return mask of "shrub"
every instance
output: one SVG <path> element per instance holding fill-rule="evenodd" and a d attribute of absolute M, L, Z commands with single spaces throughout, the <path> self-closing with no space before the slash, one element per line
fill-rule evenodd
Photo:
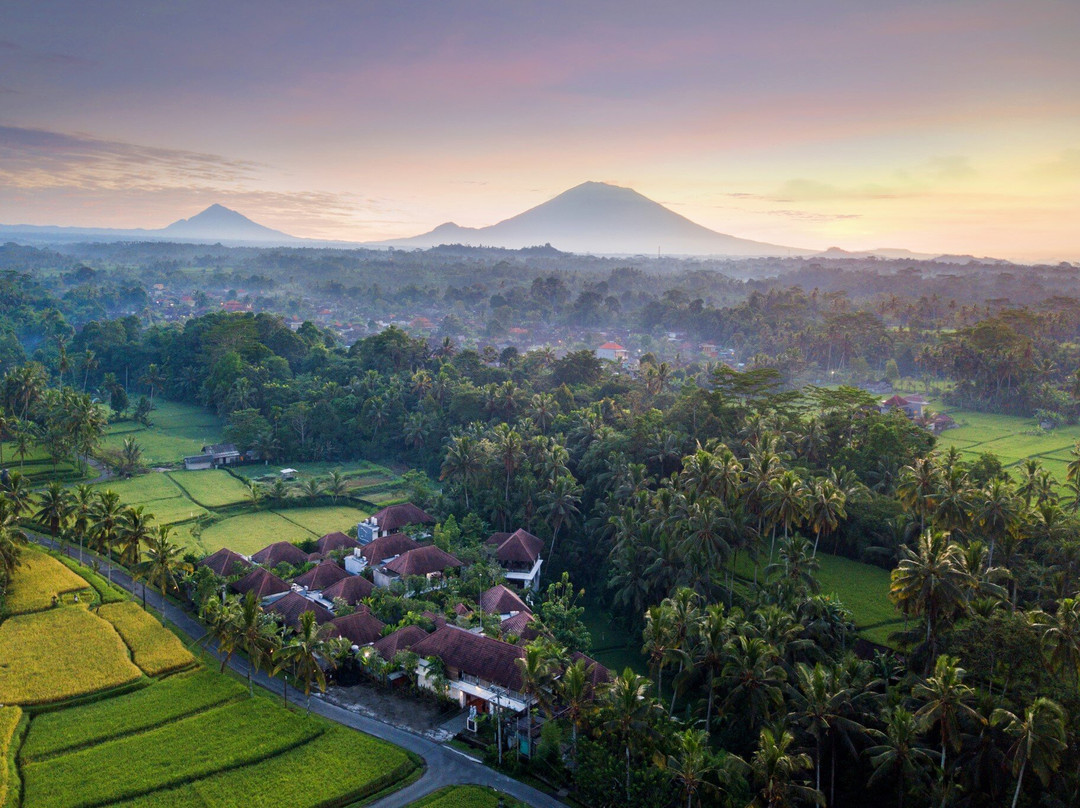
<path fill-rule="evenodd" d="M 43 612 L 9 618 L 0 625 L 0 658 L 6 662 L 0 669 L 0 704 L 38 705 L 61 701 L 132 682 L 140 678 L 142 673 L 130 660 L 127 647 L 111 625 L 80 607 L 63 607 Z"/>
<path fill-rule="evenodd" d="M 197 672 L 174 675 L 137 692 L 93 703 L 36 716 L 26 740 L 20 751 L 20 758 L 24 763 L 151 729 L 238 698 L 248 692 L 241 683 L 215 671 L 201 670 Z"/>
<path fill-rule="evenodd" d="M 134 601 L 102 605 L 97 614 L 111 622 L 132 652 L 135 663 L 148 675 L 155 676 L 185 668 L 196 661 L 177 636 L 161 625 Z"/>

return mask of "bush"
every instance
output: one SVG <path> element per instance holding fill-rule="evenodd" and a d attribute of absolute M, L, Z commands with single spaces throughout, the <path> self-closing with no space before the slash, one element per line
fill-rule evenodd
<path fill-rule="evenodd" d="M 98 615 L 112 623 L 131 651 L 135 662 L 147 675 L 156 676 L 188 667 L 195 663 L 193 655 L 186 649 L 178 637 L 159 623 L 135 602 L 128 601 L 100 606 Z"/>
<path fill-rule="evenodd" d="M 201 671 L 171 676 L 151 686 L 130 694 L 36 716 L 28 736 L 20 751 L 20 759 L 25 763 L 34 762 L 45 757 L 145 731 L 239 698 L 247 692 L 243 685 L 230 677 L 213 671 Z"/>
<path fill-rule="evenodd" d="M 62 607 L 47 611 L 10 618 L 0 625 L 0 657 L 5 663 L 0 669 L 0 704 L 39 705 L 61 701 L 115 687 L 138 680 L 143 674 L 130 660 L 127 647 L 111 625 L 80 607 Z"/>

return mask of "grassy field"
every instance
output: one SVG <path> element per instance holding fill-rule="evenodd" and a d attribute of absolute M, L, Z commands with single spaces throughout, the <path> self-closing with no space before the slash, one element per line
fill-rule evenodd
<path fill-rule="evenodd" d="M 0 704 L 39 705 L 61 701 L 130 683 L 140 678 L 143 674 L 129 659 L 128 650 L 121 638 L 109 623 L 90 613 L 82 605 L 59 607 L 42 612 L 8 618 L 0 626 L 0 686 Z"/>
<path fill-rule="evenodd" d="M 112 624 L 130 650 L 135 663 L 147 676 L 156 676 L 190 667 L 195 663 L 195 659 L 178 637 L 158 622 L 155 618 L 132 601 L 101 605 L 97 614 Z"/>
<path fill-rule="evenodd" d="M 204 530 L 197 545 L 208 553 L 224 547 L 245 555 L 249 555 L 276 541 L 298 542 L 316 537 L 314 533 L 270 511 L 263 511 L 237 515 L 212 524 Z"/>
<path fill-rule="evenodd" d="M 353 507 L 341 505 L 337 506 L 323 506 L 307 508 L 299 508 L 283 509 L 275 511 L 277 515 L 309 531 L 317 538 L 335 531 L 345 532 L 349 527 L 354 527 L 361 521 L 369 516 L 369 512 Z"/>
<path fill-rule="evenodd" d="M 498 808 L 502 806 L 509 808 L 517 808 L 523 804 L 492 789 L 475 785 L 449 786 L 410 804 L 410 808 Z"/>
<path fill-rule="evenodd" d="M 43 610 L 52 607 L 52 596 L 70 595 L 90 589 L 89 583 L 67 567 L 48 555 L 27 548 L 21 555 L 21 563 L 12 581 L 5 603 L 6 613 L 16 615 Z M 70 601 L 71 597 L 65 597 L 64 601 Z"/>
<path fill-rule="evenodd" d="M 14 443 L 6 441 L 2 443 L 3 449 L 3 467 L 23 474 L 34 483 L 43 483 L 53 479 L 57 479 L 67 482 L 75 482 L 95 474 L 94 469 L 89 469 L 89 476 L 85 474 L 71 462 L 61 461 L 54 466 L 51 460 L 40 447 L 34 446 L 31 452 L 21 459 L 16 456 Z"/>
<path fill-rule="evenodd" d="M 245 696 L 248 690 L 239 682 L 218 672 L 203 669 L 198 671 L 170 676 L 153 685 L 122 696 L 35 716 L 27 737 L 20 751 L 20 759 L 25 763 L 31 763 L 64 752 L 95 745 L 107 741 L 145 731 Z"/>
<path fill-rule="evenodd" d="M 150 465 L 173 465 L 181 462 L 184 456 L 200 453 L 203 445 L 221 442 L 222 423 L 212 412 L 196 406 L 163 401 L 159 398 L 155 400 L 155 407 L 150 416 L 151 426 L 147 428 L 133 421 L 123 421 L 112 424 L 108 427 L 104 447 L 110 449 L 121 449 L 124 438 L 134 438 L 142 448 L 144 462 Z"/>
<path fill-rule="evenodd" d="M 170 472 L 168 476 L 195 502 L 209 509 L 219 508 L 249 502 L 250 498 L 247 486 L 223 469 L 211 470 Z"/>

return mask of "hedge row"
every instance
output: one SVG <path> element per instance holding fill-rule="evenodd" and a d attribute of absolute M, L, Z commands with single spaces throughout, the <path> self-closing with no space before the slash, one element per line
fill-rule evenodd
<path fill-rule="evenodd" d="M 20 759 L 26 764 L 55 755 L 156 728 L 185 717 L 218 706 L 246 695 L 246 688 L 239 682 L 215 671 L 202 670 L 168 677 L 152 686 L 127 695 L 37 716 L 33 722 L 28 736 L 20 751 Z"/>
<path fill-rule="evenodd" d="M 25 806 L 47 805 L 51 808 L 86 808 L 105 805 L 185 783 L 262 760 L 292 749 L 324 731 L 324 724 L 316 719 L 281 709 L 268 697 L 256 697 L 179 720 L 164 726 L 23 766 Z"/>
<path fill-rule="evenodd" d="M 195 659 L 178 637 L 162 625 L 151 615 L 133 601 L 102 605 L 98 610 L 99 616 L 109 621 L 116 629 L 131 651 L 136 664 L 149 676 L 156 676 L 190 667 L 195 663 Z"/>
<path fill-rule="evenodd" d="M 198 805 L 233 806 L 248 808 L 338 808 L 352 804 L 401 782 L 415 770 L 418 764 L 404 751 L 387 743 L 340 726 L 331 726 L 320 736 L 273 758 L 210 776 L 172 789 L 154 792 L 121 804 L 125 808 L 161 808 Z"/>

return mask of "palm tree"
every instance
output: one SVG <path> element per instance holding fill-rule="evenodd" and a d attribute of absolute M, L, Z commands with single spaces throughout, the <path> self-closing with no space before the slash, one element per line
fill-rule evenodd
<path fill-rule="evenodd" d="M 270 661 L 279 638 L 277 625 L 272 617 L 263 611 L 254 592 L 248 592 L 240 604 L 234 615 L 236 645 L 246 653 L 248 659 L 247 674 L 249 694 L 253 695 L 253 684 L 252 677 L 253 671 L 257 673 L 262 665 Z"/>
<path fill-rule="evenodd" d="M 872 787 L 885 777 L 891 775 L 897 779 L 897 808 L 903 808 L 905 795 L 911 791 L 913 786 L 925 781 L 929 769 L 932 764 L 932 757 L 919 739 L 920 726 L 913 714 L 901 706 L 897 706 L 888 713 L 885 732 L 873 731 L 881 742 L 865 750 L 873 771 L 867 782 L 867 787 Z"/>
<path fill-rule="evenodd" d="M 323 494 L 324 488 L 322 481 L 314 477 L 309 477 L 301 482 L 297 487 L 298 495 L 310 500 L 315 500 Z"/>
<path fill-rule="evenodd" d="M 557 401 L 554 396 L 548 393 L 537 393 L 532 396 L 530 407 L 530 416 L 536 427 L 542 434 L 546 434 L 554 422 L 558 409 Z"/>
<path fill-rule="evenodd" d="M 796 781 L 814 766 L 808 754 L 788 752 L 795 739 L 788 731 L 775 732 L 768 728 L 762 728 L 759 745 L 750 765 L 751 779 L 755 795 L 748 808 L 788 808 L 808 802 L 824 806 L 824 796 L 818 791 Z"/>
<path fill-rule="evenodd" d="M 974 690 L 963 682 L 966 671 L 958 666 L 957 658 L 942 655 L 937 658 L 933 675 L 913 687 L 912 696 L 923 703 L 914 716 L 925 727 L 936 727 L 941 746 L 940 765 L 944 777 L 947 749 L 960 750 L 960 719 L 966 717 L 978 722 L 983 720 L 967 703 L 974 696 Z"/>
<path fill-rule="evenodd" d="M 791 528 L 799 525 L 805 519 L 808 498 L 806 486 L 795 471 L 788 469 L 770 481 L 765 497 L 764 514 L 772 525 L 773 539 L 770 548 L 769 561 L 772 562 L 775 545 L 775 530 L 777 525 L 783 525 L 785 539 L 787 539 Z"/>
<path fill-rule="evenodd" d="M 91 545 L 94 550 L 105 555 L 110 554 L 117 539 L 124 511 L 118 494 L 110 489 L 99 493 L 98 500 L 95 504 L 92 515 L 92 526 L 90 534 Z M 111 565 L 107 565 L 107 577 L 111 583 Z"/>
<path fill-rule="evenodd" d="M 299 627 L 291 633 L 275 653 L 275 674 L 290 668 L 295 676 L 304 682 L 307 712 L 310 712 L 310 696 L 313 683 L 318 686 L 321 693 L 326 691 L 326 679 L 319 660 L 325 645 L 326 627 L 317 624 L 314 611 L 306 611 L 301 614 Z M 287 682 L 284 690 L 287 703 Z"/>
<path fill-rule="evenodd" d="M 586 659 L 579 658 L 567 666 L 557 681 L 558 696 L 566 707 L 572 730 L 571 745 L 571 757 L 576 760 L 577 738 L 585 717 L 593 702 L 593 695 Z"/>
<path fill-rule="evenodd" d="M 504 500 L 509 504 L 509 487 L 512 474 L 518 467 L 524 457 L 523 444 L 520 434 L 505 423 L 499 423 L 493 431 L 493 443 L 496 455 L 503 465 L 505 472 L 505 481 Z"/>
<path fill-rule="evenodd" d="M 714 603 L 706 606 L 697 628 L 694 661 L 696 667 L 704 672 L 707 694 L 705 729 L 711 731 L 712 715 L 716 692 L 715 679 L 722 674 L 727 645 L 733 629 L 733 622 L 724 613 L 723 605 Z"/>
<path fill-rule="evenodd" d="M 468 435 L 462 435 L 451 438 L 447 448 L 447 453 L 442 465 L 440 479 L 455 478 L 463 487 L 465 498 L 465 508 L 469 510 L 469 492 L 470 484 L 475 484 L 479 479 L 484 467 L 483 447 L 472 437 Z"/>
<path fill-rule="evenodd" d="M 696 796 L 699 807 L 702 803 L 698 792 L 705 792 L 714 788 L 708 779 L 719 771 L 710 749 L 708 732 L 701 729 L 689 728 L 675 735 L 676 753 L 667 755 L 666 759 L 661 759 L 661 765 L 679 786 L 687 808 L 692 808 Z"/>
<path fill-rule="evenodd" d="M 607 685 L 602 696 L 602 701 L 607 713 L 604 728 L 618 737 L 625 752 L 625 796 L 629 800 L 630 788 L 632 749 L 635 738 L 645 737 L 650 712 L 653 708 L 646 696 L 651 684 L 647 679 L 634 673 L 632 669 L 628 667 Z"/>
<path fill-rule="evenodd" d="M 901 470 L 896 489 L 897 496 L 905 508 L 919 518 L 920 531 L 925 530 L 927 522 L 936 509 L 940 486 L 940 470 L 932 457 L 919 458 L 910 466 L 906 466 Z"/>
<path fill-rule="evenodd" d="M 153 404 L 155 392 L 161 389 L 164 385 L 166 380 L 157 364 L 151 363 L 144 374 L 139 380 L 140 384 L 144 384 L 148 386 L 150 391 L 149 401 L 151 411 L 153 408 Z"/>
<path fill-rule="evenodd" d="M 1050 667 L 1067 679 L 1071 678 L 1075 686 L 1080 684 L 1080 599 L 1066 598 L 1059 602 L 1057 610 L 1052 616 L 1042 612 L 1035 612 L 1032 616 L 1032 621 L 1043 628 L 1042 643 Z"/>
<path fill-rule="evenodd" d="M 839 526 L 839 520 L 846 518 L 846 497 L 842 491 L 838 489 L 831 480 L 826 478 L 815 480 L 810 490 L 808 513 L 809 523 L 815 534 L 813 553 L 815 558 L 821 536 L 830 534 Z"/>
<path fill-rule="evenodd" d="M 146 540 L 147 548 L 142 562 L 138 563 L 134 568 L 136 579 L 143 580 L 143 597 L 145 609 L 145 587 L 147 582 L 160 590 L 162 604 L 161 617 L 162 625 L 165 626 L 165 602 L 167 591 L 180 589 L 180 573 L 190 573 L 193 569 L 191 564 L 183 560 L 184 547 L 173 543 L 169 538 L 170 526 L 162 525 L 151 531 Z"/>
<path fill-rule="evenodd" d="M 204 603 L 201 616 L 207 627 L 207 639 L 211 638 L 215 640 L 218 652 L 223 655 L 219 672 L 223 673 L 237 647 L 238 633 L 236 629 L 239 604 L 236 598 L 225 599 L 223 595 L 222 601 L 214 597 L 208 598 Z"/>
<path fill-rule="evenodd" d="M 560 475 L 553 480 L 549 488 L 543 495 L 543 506 L 548 524 L 552 529 L 552 543 L 550 555 L 554 557 L 559 531 L 564 525 L 579 515 L 578 507 L 581 501 L 582 487 L 572 475 Z"/>
<path fill-rule="evenodd" d="M 925 531 L 919 536 L 918 552 L 914 552 L 904 544 L 901 549 L 903 556 L 896 569 L 892 571 L 889 597 L 905 615 L 923 616 L 926 620 L 926 642 L 931 649 L 936 637 L 935 632 L 940 623 L 949 620 L 964 609 L 966 594 L 972 582 L 964 564 L 960 548 L 949 541 L 948 534 L 935 531 Z"/>
<path fill-rule="evenodd" d="M 1065 726 L 1065 712 L 1060 705 L 1046 697 L 1039 697 L 1026 709 L 1022 718 L 1002 708 L 996 709 L 992 715 L 991 723 L 1004 726 L 1004 732 L 1015 740 L 1009 750 L 1012 771 L 1017 778 L 1017 782 L 1011 808 L 1016 808 L 1026 769 L 1029 764 L 1044 785 L 1048 784 L 1052 773 L 1057 771 L 1063 754 L 1067 748 Z"/>
<path fill-rule="evenodd" d="M 56 537 L 64 526 L 72 509 L 71 494 L 58 480 L 52 480 L 39 496 L 39 508 L 35 514 L 35 518 L 41 523 L 48 526 L 51 536 Z"/>
<path fill-rule="evenodd" d="M 140 505 L 135 507 L 129 506 L 124 510 L 118 526 L 116 541 L 120 551 L 120 563 L 130 568 L 139 562 L 143 544 L 148 542 L 153 533 L 152 522 L 153 514 L 145 512 L 145 506 Z"/>
<path fill-rule="evenodd" d="M 650 668 L 656 677 L 658 698 L 663 699 L 662 689 L 663 671 L 669 657 L 669 646 L 672 636 L 672 612 L 669 600 L 649 607 L 645 615 L 645 623 L 643 631 L 643 645 L 641 652 L 648 656 Z"/>
<path fill-rule="evenodd" d="M 86 484 L 77 484 L 73 490 L 71 508 L 72 524 L 71 528 L 79 543 L 79 562 L 83 563 L 83 543 L 92 527 L 94 510 L 97 499 L 97 494 L 94 488 Z"/>
<path fill-rule="evenodd" d="M 532 703 L 539 703 L 545 690 L 551 683 L 553 671 L 545 648 L 537 643 L 531 643 L 525 647 L 524 656 L 514 660 L 519 670 L 522 681 L 521 691 L 529 700 L 527 704 L 527 715 L 529 735 L 529 757 L 533 756 L 533 714 Z"/>
<path fill-rule="evenodd" d="M 741 715 L 751 729 L 755 729 L 770 717 L 773 711 L 783 703 L 782 686 L 786 678 L 785 670 L 776 661 L 778 657 L 777 649 L 761 638 L 739 634 L 733 638 L 728 647 L 728 658 L 721 672 L 722 685 L 727 692 L 724 704 L 727 711 L 732 715 Z"/>
<path fill-rule="evenodd" d="M 347 481 L 340 470 L 335 469 L 330 471 L 329 478 L 326 488 L 326 492 L 331 496 L 333 502 L 336 504 L 339 497 L 347 496 L 348 490 L 348 486 Z"/>
<path fill-rule="evenodd" d="M 1014 493 L 1010 484 L 1000 479 L 994 479 L 983 489 L 978 498 L 976 520 L 989 538 L 989 554 L 987 560 L 987 568 L 993 567 L 993 557 L 996 541 L 1003 538 L 1020 515 L 1021 507 L 1020 502 Z"/>

